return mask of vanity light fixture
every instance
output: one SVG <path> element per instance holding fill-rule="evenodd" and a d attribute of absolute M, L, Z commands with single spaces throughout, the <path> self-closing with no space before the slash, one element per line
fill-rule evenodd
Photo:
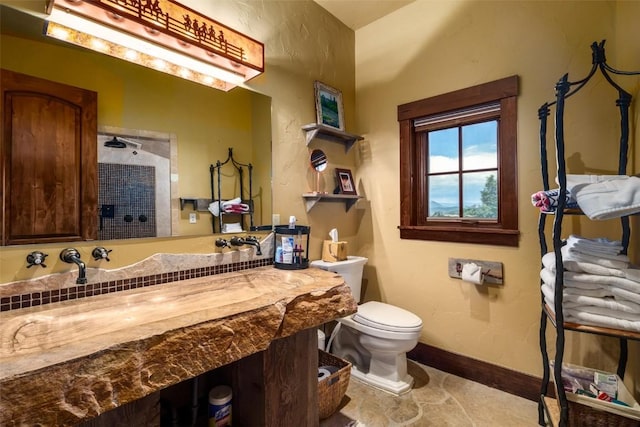
<path fill-rule="evenodd" d="M 44 32 L 48 36 L 121 59 L 208 86 L 227 91 L 264 72 L 264 45 L 253 39 L 172 0 L 47 0 L 47 17 Z"/>

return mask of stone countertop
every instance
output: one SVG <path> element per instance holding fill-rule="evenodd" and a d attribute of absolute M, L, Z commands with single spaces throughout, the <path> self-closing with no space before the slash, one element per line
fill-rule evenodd
<path fill-rule="evenodd" d="M 0 425 L 72 425 L 171 385 L 267 349 L 272 341 L 356 312 L 357 306 L 344 280 L 336 274 L 315 268 L 300 270 L 280 270 L 273 267 L 259 268 L 180 281 L 83 299 L 0 313 Z"/>

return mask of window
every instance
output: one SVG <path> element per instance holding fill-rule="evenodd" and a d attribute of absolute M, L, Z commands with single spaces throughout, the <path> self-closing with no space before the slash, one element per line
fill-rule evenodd
<path fill-rule="evenodd" d="M 401 222 L 399 235 L 404 239 L 413 239 L 518 246 L 517 184 L 516 165 L 517 105 L 518 77 L 512 76 L 507 78 L 398 106 L 398 118 L 400 125 Z"/>

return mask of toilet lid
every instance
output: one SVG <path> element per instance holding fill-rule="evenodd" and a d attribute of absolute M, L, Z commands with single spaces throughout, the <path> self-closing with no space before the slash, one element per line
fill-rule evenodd
<path fill-rule="evenodd" d="M 358 306 L 358 312 L 351 317 L 354 321 L 371 327 L 394 332 L 407 332 L 420 331 L 422 327 L 422 320 L 414 314 L 401 308 L 391 305 L 375 301 L 371 301 Z"/>

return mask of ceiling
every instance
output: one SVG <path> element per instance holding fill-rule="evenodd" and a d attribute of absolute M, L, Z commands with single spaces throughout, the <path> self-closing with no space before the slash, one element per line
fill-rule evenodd
<path fill-rule="evenodd" d="M 416 0 L 313 0 L 354 31 Z"/>

